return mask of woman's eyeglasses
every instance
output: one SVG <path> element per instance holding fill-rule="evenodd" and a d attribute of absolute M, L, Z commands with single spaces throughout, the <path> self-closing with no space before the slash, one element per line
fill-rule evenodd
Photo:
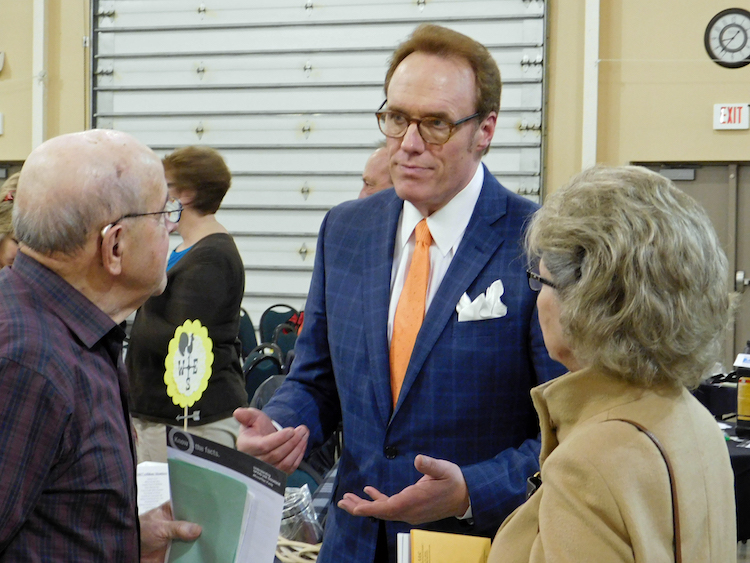
<path fill-rule="evenodd" d="M 530 269 L 526 271 L 529 285 L 530 289 L 538 293 L 542 288 L 544 284 L 554 289 L 558 289 L 557 285 L 543 277 Z"/>

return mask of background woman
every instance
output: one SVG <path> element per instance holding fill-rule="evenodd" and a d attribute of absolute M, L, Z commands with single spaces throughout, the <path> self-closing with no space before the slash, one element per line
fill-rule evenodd
<path fill-rule="evenodd" d="M 15 173 L 4 182 L 0 188 L 0 269 L 13 264 L 18 248 L 12 224 L 12 212 L 16 189 L 20 173 Z"/>
<path fill-rule="evenodd" d="M 165 424 L 182 427 L 183 408 L 173 404 L 164 382 L 165 364 L 169 343 L 178 327 L 188 320 L 198 320 L 206 327 L 213 344 L 214 360 L 208 386 L 201 398 L 190 409 L 190 415 L 198 414 L 199 419 L 190 419 L 188 431 L 234 448 L 240 425 L 232 416 L 233 409 L 247 404 L 237 340 L 240 308 L 244 290 L 244 266 L 233 239 L 217 220 L 215 214 L 231 184 L 231 174 L 219 153 L 207 147 L 186 147 L 175 151 L 163 159 L 170 196 L 179 199 L 184 208 L 176 230 L 183 239 L 169 257 L 167 287 L 163 294 L 149 299 L 138 312 L 133 326 L 126 359 L 131 381 L 131 404 L 137 436 L 138 461 L 166 461 Z"/>
<path fill-rule="evenodd" d="M 527 252 L 540 269 L 529 274 L 531 287 L 540 291 L 537 302 L 541 327 L 550 356 L 564 364 L 571 372 L 531 391 L 542 429 L 541 468 L 542 484 L 538 491 L 506 520 L 494 540 L 490 562 L 594 561 L 599 562 L 674 562 L 671 486 L 664 459 L 648 436 L 622 418 L 632 420 L 649 430 L 662 445 L 671 461 L 679 506 L 682 562 L 728 562 L 737 560 L 733 476 L 724 439 L 713 417 L 689 394 L 718 358 L 730 313 L 727 261 L 705 210 L 664 177 L 639 167 L 594 168 L 575 177 L 569 185 L 555 193 L 534 216 L 527 235 Z"/>

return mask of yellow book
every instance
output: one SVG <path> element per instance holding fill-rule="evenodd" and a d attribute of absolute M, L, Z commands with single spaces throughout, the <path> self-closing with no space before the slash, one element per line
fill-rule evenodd
<path fill-rule="evenodd" d="M 491 542 L 489 538 L 414 529 L 408 534 L 398 534 L 398 563 L 487 563 Z"/>

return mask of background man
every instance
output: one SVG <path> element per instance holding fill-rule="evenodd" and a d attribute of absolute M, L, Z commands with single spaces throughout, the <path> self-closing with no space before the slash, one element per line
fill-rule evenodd
<path fill-rule="evenodd" d="M 342 418 L 344 441 L 333 510 L 329 513 L 320 561 L 395 561 L 395 535 L 417 525 L 438 530 L 490 535 L 524 498 L 526 479 L 538 468 L 538 426 L 528 389 L 565 371 L 548 357 L 542 340 L 520 240 L 523 223 L 536 208 L 531 202 L 504 189 L 480 162 L 495 132 L 501 85 L 498 67 L 487 50 L 472 39 L 442 27 L 423 24 L 395 52 L 384 83 L 387 100 L 377 118 L 386 138 L 394 189 L 333 208 L 321 226 L 314 272 L 292 373 L 263 411 L 239 409 L 235 415 L 244 425 L 237 448 L 256 454 L 287 471 L 295 468 L 307 445 L 319 445 Z M 277 432 L 271 420 L 287 427 Z"/>
<path fill-rule="evenodd" d="M 179 205 L 168 200 L 163 168 L 156 154 L 130 136 L 112 131 L 92 131 L 53 138 L 32 152 L 23 167 L 15 197 L 14 229 L 21 248 L 12 267 L 0 271 L 0 421 L 0 476 L 0 559 L 11 561 L 105 561 L 133 563 L 142 547 L 142 561 L 162 561 L 170 538 L 196 539 L 201 527 L 183 522 L 172 522 L 168 506 L 159 507 L 142 518 L 139 544 L 133 444 L 127 402 L 127 381 L 122 362 L 123 331 L 118 325 L 150 296 L 165 290 L 168 235 L 179 218 Z"/>
<path fill-rule="evenodd" d="M 362 199 L 380 191 L 387 189 L 393 186 L 390 175 L 388 151 L 387 153 L 386 147 L 380 147 L 372 153 L 366 162 L 362 175 L 363 185 L 358 198 Z"/>

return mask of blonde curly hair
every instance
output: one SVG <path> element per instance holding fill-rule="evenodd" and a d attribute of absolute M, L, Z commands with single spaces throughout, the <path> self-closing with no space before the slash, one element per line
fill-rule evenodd
<path fill-rule="evenodd" d="M 543 261 L 557 287 L 561 327 L 572 351 L 580 364 L 598 368 L 640 385 L 679 384 L 691 388 L 696 387 L 719 356 L 736 296 L 729 293 L 727 260 L 708 215 L 696 201 L 678 189 L 665 177 L 641 167 L 597 167 L 584 171 L 551 196 L 533 217 L 526 234 L 526 249 L 530 259 Z"/>
<path fill-rule="evenodd" d="M 14 232 L 12 224 L 12 213 L 16 190 L 20 173 L 15 173 L 4 182 L 0 188 L 0 238 L 9 235 L 14 238 Z"/>

